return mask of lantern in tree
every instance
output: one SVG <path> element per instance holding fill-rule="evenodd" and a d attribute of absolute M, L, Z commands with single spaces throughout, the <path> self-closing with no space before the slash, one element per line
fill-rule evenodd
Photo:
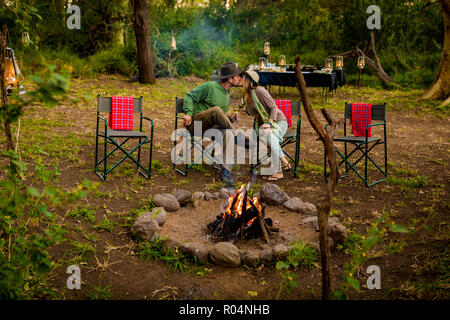
<path fill-rule="evenodd" d="M 341 56 L 337 56 L 336 59 L 336 68 L 337 70 L 341 70 L 343 67 L 343 57 Z"/>
<path fill-rule="evenodd" d="M 362 69 L 363 69 L 365 65 L 365 61 L 364 56 L 359 56 L 358 58 L 357 67 L 359 68 L 358 79 L 357 87 L 359 90 L 360 86 L 360 81 Z"/>

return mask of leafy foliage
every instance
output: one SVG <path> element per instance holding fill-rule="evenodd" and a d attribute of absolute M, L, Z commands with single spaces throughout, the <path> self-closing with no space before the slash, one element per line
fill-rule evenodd
<path fill-rule="evenodd" d="M 352 231 L 344 244 L 340 245 L 336 248 L 352 255 L 350 259 L 345 265 L 344 272 L 344 283 L 340 288 L 333 292 L 333 297 L 340 300 L 344 299 L 348 299 L 348 292 L 352 289 L 358 291 L 360 290 L 360 283 L 356 276 L 357 273 L 362 264 L 369 258 L 377 243 L 382 242 L 387 233 L 387 232 L 400 233 L 407 233 L 410 231 L 403 226 L 397 224 L 390 218 L 389 213 L 383 212 L 381 217 L 373 221 L 367 231 L 366 235 L 362 235 Z"/>
<path fill-rule="evenodd" d="M 292 270 L 303 269 L 309 269 L 317 266 L 318 256 L 316 249 L 315 249 L 303 241 L 292 243 L 285 260 L 277 261 L 276 266 L 276 270 L 280 272 L 282 280 L 280 284 L 280 288 L 276 299 L 278 299 L 284 287 L 288 294 L 292 293 L 292 289 L 298 287 L 298 277 L 296 273 L 292 272 Z"/>
<path fill-rule="evenodd" d="M 211 0 L 207 6 L 199 6 L 197 1 L 184 0 L 180 1 L 158 0 L 150 2 L 150 18 L 155 70 L 156 76 L 168 76 L 168 65 L 170 64 L 173 76 L 195 75 L 206 79 L 225 61 L 233 60 L 244 66 L 254 63 L 263 53 L 263 43 L 268 40 L 271 44 L 270 60 L 277 62 L 279 55 L 284 54 L 291 64 L 298 53 L 305 64 L 322 64 L 326 56 L 350 50 L 357 46 L 362 49 L 367 47 L 370 31 L 366 28 L 367 7 L 373 4 L 370 0 L 341 1 L 337 0 L 286 0 L 282 1 L 264 0 L 242 0 L 230 1 L 227 8 L 222 0 Z M 82 30 L 68 30 L 64 24 L 68 16 L 65 12 L 66 0 L 38 1 L 27 0 L 23 1 L 9 1 L 10 5 L 0 9 L 0 20 L 6 22 L 10 32 L 11 45 L 22 55 L 27 65 L 40 65 L 39 57 L 36 50 L 33 55 L 21 42 L 21 31 L 29 32 L 34 46 L 41 49 L 40 54 L 49 59 L 72 67 L 75 76 L 92 75 L 98 73 L 118 73 L 129 76 L 136 72 L 136 42 L 132 22 L 132 9 L 127 1 L 119 0 L 110 1 L 107 6 L 100 0 L 89 1 L 81 0 L 71 2 L 80 7 L 82 15 Z M 405 86 L 421 87 L 428 86 L 433 80 L 440 58 L 444 32 L 442 14 L 437 3 L 424 7 L 422 0 L 404 1 L 381 0 L 376 3 L 381 9 L 381 30 L 375 30 L 375 36 L 378 54 L 385 71 L 396 81 Z M 357 73 L 356 63 L 349 58 L 345 62 L 345 70 L 350 76 Z M 172 31 L 177 41 L 177 50 L 169 53 Z M 369 70 L 365 70 L 370 75 L 374 74 Z"/>

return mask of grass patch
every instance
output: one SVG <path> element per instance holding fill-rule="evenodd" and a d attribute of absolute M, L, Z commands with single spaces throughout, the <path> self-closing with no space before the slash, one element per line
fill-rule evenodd
<path fill-rule="evenodd" d="M 73 253 L 76 255 L 75 260 L 81 260 L 85 258 L 89 255 L 92 255 L 96 253 L 96 249 L 90 244 L 71 240 L 70 242 L 73 247 L 71 251 Z"/>
<path fill-rule="evenodd" d="M 188 257 L 181 253 L 178 249 L 172 250 L 165 250 L 162 241 L 163 240 L 159 238 L 154 241 L 145 241 L 138 243 L 137 248 L 137 255 L 141 258 L 146 262 L 151 259 L 163 261 L 166 264 L 171 268 L 183 272 L 188 268 L 188 262 L 187 264 Z"/>
<path fill-rule="evenodd" d="M 93 226 L 94 229 L 98 231 L 105 231 L 112 232 L 114 228 L 114 225 L 111 221 L 110 222 L 106 216 L 103 221 L 102 221 L 96 225 Z"/>
<path fill-rule="evenodd" d="M 411 191 L 416 188 L 424 187 L 428 185 L 428 178 L 425 176 L 421 176 L 419 175 L 412 178 L 399 178 L 391 176 L 387 178 L 386 182 L 391 185 L 400 186 L 401 190 L 404 191 Z"/>
<path fill-rule="evenodd" d="M 78 219 L 83 219 L 89 222 L 95 222 L 95 210 L 94 210 L 88 206 L 80 207 L 81 206 L 76 206 L 73 210 L 69 211 L 68 215 L 73 218 Z"/>
<path fill-rule="evenodd" d="M 111 289 L 111 285 L 108 285 L 102 288 L 101 285 L 94 285 L 91 291 L 87 293 L 87 296 L 92 300 L 108 300 L 112 295 Z"/>

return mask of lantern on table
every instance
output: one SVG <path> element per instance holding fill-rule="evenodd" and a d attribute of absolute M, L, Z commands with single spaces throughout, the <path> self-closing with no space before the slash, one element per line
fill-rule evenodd
<path fill-rule="evenodd" d="M 279 58 L 280 71 L 286 71 L 286 57 L 284 55 L 280 55 Z"/>
<path fill-rule="evenodd" d="M 336 59 L 336 69 L 338 70 L 342 70 L 343 66 L 343 57 L 341 56 L 337 56 Z"/>
<path fill-rule="evenodd" d="M 325 60 L 324 69 L 327 71 L 332 71 L 333 67 L 332 59 L 327 59 Z"/>
<path fill-rule="evenodd" d="M 266 68 L 266 58 L 262 57 L 259 58 L 258 69 L 261 70 L 265 70 Z"/>
<path fill-rule="evenodd" d="M 362 69 L 363 69 L 365 65 L 365 61 L 364 56 L 359 56 L 358 59 L 357 66 L 359 69 L 358 78 L 358 82 L 357 87 L 359 90 L 360 86 L 360 81 Z"/>

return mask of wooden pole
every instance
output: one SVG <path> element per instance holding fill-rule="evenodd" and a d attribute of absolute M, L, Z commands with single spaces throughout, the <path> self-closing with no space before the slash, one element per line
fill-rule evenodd
<path fill-rule="evenodd" d="M 359 68 L 358 78 L 357 87 L 358 91 L 360 88 L 360 80 L 362 68 Z"/>

